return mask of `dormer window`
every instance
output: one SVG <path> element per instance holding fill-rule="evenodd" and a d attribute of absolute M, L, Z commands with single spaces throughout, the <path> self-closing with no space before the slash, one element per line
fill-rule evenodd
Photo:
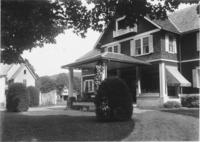
<path fill-rule="evenodd" d="M 131 32 L 137 32 L 137 26 L 135 23 L 134 27 L 130 28 L 130 27 L 125 25 L 125 16 L 122 17 L 117 19 L 115 25 L 115 31 L 113 31 L 113 37 L 117 37 Z"/>

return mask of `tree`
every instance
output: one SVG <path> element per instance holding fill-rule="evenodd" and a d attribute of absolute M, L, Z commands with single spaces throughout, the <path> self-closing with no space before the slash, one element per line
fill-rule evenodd
<path fill-rule="evenodd" d="M 157 18 L 161 19 L 166 18 L 166 11 L 172 11 L 177 8 L 180 3 L 198 3 L 200 0 L 158 0 L 164 4 L 153 4 L 145 0 L 86 0 L 88 4 L 94 5 L 90 10 L 83 4 L 81 0 L 30 0 L 32 1 L 24 0 L 3 0 L 1 3 L 1 9 L 2 21 L 1 25 L 2 31 L 2 43 L 1 50 L 2 62 L 7 63 L 19 62 L 20 53 L 21 55 L 24 50 L 30 50 L 35 47 L 38 46 L 42 47 L 45 43 L 55 43 L 55 37 L 66 29 L 72 29 L 75 33 L 84 37 L 89 27 L 97 31 L 102 31 L 105 26 L 103 24 L 107 24 L 114 19 L 126 15 L 125 24 L 130 26 L 134 26 L 134 23 L 139 19 L 147 15 L 151 18 Z"/>
<path fill-rule="evenodd" d="M 44 77 L 39 77 L 41 78 L 37 80 L 36 84 L 37 88 L 39 88 L 42 93 L 46 93 L 51 91 L 55 89 L 56 89 L 56 84 L 54 80 L 47 76 L 42 76 Z"/>

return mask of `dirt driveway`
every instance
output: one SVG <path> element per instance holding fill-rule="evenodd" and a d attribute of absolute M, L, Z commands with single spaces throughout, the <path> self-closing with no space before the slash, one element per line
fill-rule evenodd
<path fill-rule="evenodd" d="M 172 113 L 164 112 L 153 110 L 146 110 L 136 109 L 134 110 L 133 121 L 123 122 L 100 123 L 95 120 L 95 114 L 92 112 L 84 112 L 68 110 L 64 110 L 64 107 L 53 107 L 51 108 L 38 108 L 30 109 L 29 112 L 21 113 L 13 113 L 1 112 L 1 134 L 0 141 L 89 141 L 87 140 L 94 141 L 197 141 L 199 134 L 199 119 L 194 117 L 188 116 Z"/>

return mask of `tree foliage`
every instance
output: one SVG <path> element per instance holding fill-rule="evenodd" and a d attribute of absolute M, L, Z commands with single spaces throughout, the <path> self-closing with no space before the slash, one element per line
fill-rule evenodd
<path fill-rule="evenodd" d="M 166 11 L 172 11 L 178 7 L 181 2 L 186 3 L 198 3 L 200 0 L 158 0 L 164 4 L 153 4 L 146 0 L 86 0 L 89 5 L 92 5 L 92 8 L 88 9 L 86 5 L 83 4 L 81 0 L 14 0 L 1 0 L 1 11 L 2 21 L 1 25 L 2 33 L 2 44 L 1 49 L 2 55 L 2 62 L 8 63 L 19 62 L 20 53 L 21 55 L 24 50 L 30 50 L 35 47 L 39 46 L 42 47 L 46 43 L 56 43 L 55 38 L 58 34 L 63 33 L 65 29 L 72 29 L 75 33 L 84 37 L 89 27 L 97 31 L 102 31 L 104 27 L 104 24 L 108 24 L 111 21 L 117 17 L 126 16 L 125 21 L 126 25 L 133 26 L 136 21 L 146 15 L 148 15 L 152 18 L 161 18 L 161 19 L 166 17 Z"/>

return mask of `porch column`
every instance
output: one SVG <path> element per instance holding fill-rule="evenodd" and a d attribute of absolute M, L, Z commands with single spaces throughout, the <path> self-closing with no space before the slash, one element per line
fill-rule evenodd
<path fill-rule="evenodd" d="M 70 67 L 69 70 L 69 92 L 67 104 L 67 107 L 71 107 L 72 103 L 71 105 L 71 100 L 69 98 L 73 96 L 73 68 Z"/>
<path fill-rule="evenodd" d="M 105 80 L 107 77 L 107 63 L 103 63 L 103 66 L 104 70 L 103 68 L 102 80 Z"/>
<path fill-rule="evenodd" d="M 166 81 L 165 68 L 165 64 L 166 63 L 163 62 L 159 63 L 159 78 L 160 92 L 160 97 L 162 100 L 161 104 L 162 102 L 162 104 L 166 102 L 167 101 L 166 86 Z"/>
<path fill-rule="evenodd" d="M 139 68 L 137 65 L 136 70 L 136 91 L 138 97 L 141 93 L 141 80 L 140 75 Z"/>

